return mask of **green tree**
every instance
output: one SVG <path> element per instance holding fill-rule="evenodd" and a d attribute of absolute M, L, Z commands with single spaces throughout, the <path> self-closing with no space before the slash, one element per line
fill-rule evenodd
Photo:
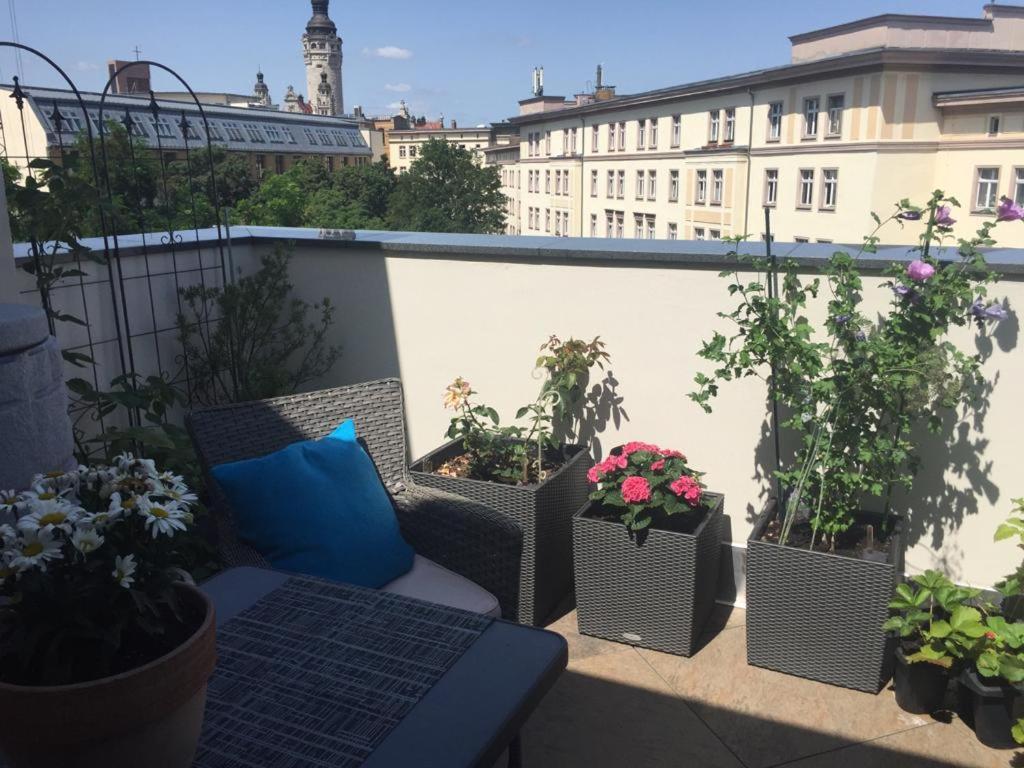
<path fill-rule="evenodd" d="M 397 183 L 397 177 L 386 158 L 373 164 L 345 166 L 334 176 L 334 185 L 347 199 L 358 203 L 367 218 L 376 222 L 372 227 L 368 224 L 359 228 L 384 228 L 383 222 L 387 217 L 388 208 Z"/>
<path fill-rule="evenodd" d="M 303 226 L 322 228 L 355 229 L 384 229 L 385 224 L 383 219 L 369 216 L 365 208 L 356 200 L 347 197 L 345 193 L 335 188 L 323 188 L 310 195 L 302 214 Z"/>
<path fill-rule="evenodd" d="M 293 173 L 294 168 L 286 172 L 268 177 L 251 197 L 239 202 L 234 210 L 233 219 L 237 223 L 261 226 L 301 227 L 304 213 L 310 192 L 300 184 L 298 174 Z"/>
<path fill-rule="evenodd" d="M 468 233 L 501 233 L 505 226 L 504 197 L 500 191 L 500 178 L 496 167 L 479 167 L 469 151 L 442 140 L 430 140 L 423 144 L 420 156 L 405 174 L 400 175 L 389 207 L 388 218 L 391 230 Z"/>

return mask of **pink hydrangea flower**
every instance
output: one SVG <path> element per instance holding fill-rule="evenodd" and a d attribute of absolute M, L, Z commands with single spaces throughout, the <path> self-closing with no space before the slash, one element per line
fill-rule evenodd
<path fill-rule="evenodd" d="M 664 468 L 665 464 L 665 459 L 660 459 L 650 464 L 650 469 L 653 471 L 658 471 Z"/>
<path fill-rule="evenodd" d="M 1020 220 L 1024 219 L 1024 208 L 1009 198 L 1004 196 L 996 210 L 997 216 L 997 221 L 1001 222 L 1006 221 Z"/>
<path fill-rule="evenodd" d="M 625 469 L 628 465 L 628 459 L 627 454 L 620 454 L 610 455 L 605 461 L 605 463 L 609 469 Z"/>
<path fill-rule="evenodd" d="M 666 458 L 677 458 L 681 459 L 685 461 L 686 459 L 685 455 L 679 451 L 675 450 L 668 449 L 664 449 L 660 451 L 661 455 Z"/>
<path fill-rule="evenodd" d="M 625 444 L 622 449 L 622 455 L 628 456 L 636 452 L 643 451 L 656 453 L 659 452 L 659 448 L 653 444 L 636 441 L 632 441 Z"/>
<path fill-rule="evenodd" d="M 591 467 L 587 472 L 587 478 L 590 483 L 594 484 L 598 483 L 604 474 L 603 462 Z"/>
<path fill-rule="evenodd" d="M 924 282 L 931 278 L 935 272 L 935 267 L 920 259 L 916 259 L 909 264 L 906 271 L 907 276 L 912 280 L 918 282 Z"/>
<path fill-rule="evenodd" d="M 952 227 L 957 221 L 951 217 L 951 211 L 950 206 L 943 205 L 936 210 L 935 219 L 935 225 L 942 227 Z"/>
<path fill-rule="evenodd" d="M 695 505 L 699 503 L 701 496 L 701 489 L 695 478 L 688 476 L 682 475 L 669 486 L 671 491 L 691 505 Z"/>
<path fill-rule="evenodd" d="M 647 480 L 639 476 L 629 476 L 622 482 L 621 493 L 624 501 L 629 504 L 637 504 L 649 502 L 651 498 L 651 489 Z"/>

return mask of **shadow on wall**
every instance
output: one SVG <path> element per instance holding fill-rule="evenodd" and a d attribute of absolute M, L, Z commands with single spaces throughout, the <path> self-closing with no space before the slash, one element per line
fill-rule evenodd
<path fill-rule="evenodd" d="M 984 424 L 988 414 L 991 395 L 1001 379 L 998 370 L 987 379 L 983 370 L 983 379 L 966 398 L 967 402 L 955 412 L 944 412 L 940 431 L 931 433 L 923 423 L 917 426 L 912 436 L 922 461 L 910 491 L 896 490 L 893 497 L 893 512 L 904 517 L 904 532 L 908 549 L 930 536 L 930 546 L 935 549 L 943 547 L 947 530 L 959 529 L 967 516 L 978 513 L 978 496 L 982 493 L 989 503 L 996 503 L 1002 493 L 990 479 L 992 462 L 983 460 L 990 442 L 984 436 Z M 766 399 L 765 418 L 761 423 L 760 437 L 753 456 L 753 478 L 761 484 L 763 490 L 756 502 L 747 502 L 746 517 L 751 524 L 755 521 L 772 489 L 776 458 L 771 416 L 771 403 Z M 1020 329 L 1019 317 L 1009 309 L 1007 318 L 975 337 L 977 354 L 983 367 L 996 352 L 1008 353 L 1017 348 Z M 796 457 L 798 445 L 792 433 L 784 430 L 780 436 L 781 466 L 790 466 Z M 960 553 L 947 551 L 932 566 L 955 572 L 960 564 Z M 786 408 L 780 409 L 780 422 L 787 421 Z"/>
<path fill-rule="evenodd" d="M 629 415 L 622 406 L 624 399 L 618 390 L 619 382 L 615 377 L 613 371 L 609 369 L 601 380 L 593 384 L 587 392 L 584 400 L 582 417 L 579 422 L 574 441 L 591 446 L 592 455 L 595 461 L 601 460 L 607 452 L 599 436 L 611 425 L 617 431 L 624 421 L 629 422 Z"/>

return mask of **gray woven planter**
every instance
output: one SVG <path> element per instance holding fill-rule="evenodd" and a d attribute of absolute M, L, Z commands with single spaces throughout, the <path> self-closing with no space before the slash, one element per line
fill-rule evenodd
<path fill-rule="evenodd" d="M 509 517 L 521 527 L 523 532 L 520 584 L 519 622 L 536 626 L 550 616 L 572 587 L 571 527 L 573 515 L 586 500 L 589 492 L 586 473 L 592 463 L 589 450 L 581 446 L 566 446 L 571 458 L 540 484 L 527 486 L 514 486 L 491 482 L 437 475 L 424 470 L 436 467 L 463 452 L 461 443 L 452 441 L 422 458 L 411 466 L 411 474 L 417 484 L 453 493 L 484 504 Z"/>
<path fill-rule="evenodd" d="M 718 578 L 723 522 L 723 496 L 709 493 L 706 497 L 713 506 L 693 533 L 686 533 L 650 528 L 640 544 L 629 536 L 623 523 L 593 517 L 594 503 L 588 502 L 573 519 L 573 539 L 575 582 L 579 632 L 596 637 L 683 656 L 691 656 L 696 650 L 700 635 L 714 605 Z"/>
<path fill-rule="evenodd" d="M 901 535 L 898 524 L 889 541 L 889 561 L 881 563 L 764 542 L 760 539 L 778 511 L 773 498 L 761 513 L 748 540 L 746 582 L 746 626 L 748 663 L 788 674 L 876 694 L 892 675 L 894 640 L 880 629 L 889 616 L 888 605 L 902 565 Z"/>

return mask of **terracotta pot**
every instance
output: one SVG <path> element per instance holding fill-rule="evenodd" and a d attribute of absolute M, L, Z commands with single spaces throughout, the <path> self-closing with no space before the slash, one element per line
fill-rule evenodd
<path fill-rule="evenodd" d="M 89 682 L 58 686 L 22 686 L 0 683 L 0 749 L 10 768 L 186 768 L 192 764 L 203 721 L 207 683 L 216 663 L 214 606 L 206 595 L 194 587 L 179 584 L 180 599 L 201 609 L 204 618 L 198 628 L 185 642 L 167 654 L 131 671 Z"/>

